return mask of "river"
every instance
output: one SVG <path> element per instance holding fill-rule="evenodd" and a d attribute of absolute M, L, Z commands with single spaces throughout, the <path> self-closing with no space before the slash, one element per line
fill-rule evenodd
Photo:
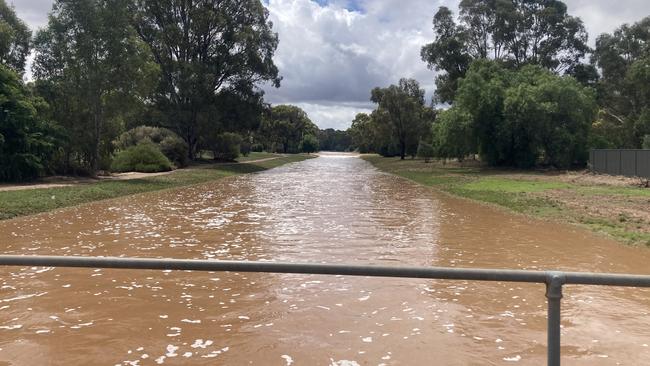
<path fill-rule="evenodd" d="M 543 285 L 334 276 L 42 268 L 0 268 L 0 365 L 179 365 L 183 364 L 328 365 L 539 365 L 545 363 L 546 309 Z M 442 194 L 404 179 L 380 172 L 357 156 L 326 153 L 320 157 L 258 173 L 233 177 L 190 187 L 126 197 L 0 222 L 0 242 L 5 254 L 75 255 L 288 261 L 303 262 L 498 268 L 544 270 L 549 269 L 649 274 L 650 250 L 625 246 L 576 227 L 540 221 Z M 650 365 L 650 291 L 637 289 L 565 286 L 562 317 L 562 351 L 566 365 Z"/>

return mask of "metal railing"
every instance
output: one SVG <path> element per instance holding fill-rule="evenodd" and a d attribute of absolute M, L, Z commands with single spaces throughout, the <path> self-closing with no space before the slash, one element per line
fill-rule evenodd
<path fill-rule="evenodd" d="M 322 264 L 240 261 L 124 258 L 110 257 L 44 256 L 24 256 L 0 255 L 0 265 L 9 266 L 75 267 L 90 268 L 173 270 L 250 272 L 335 275 L 433 279 L 511 282 L 542 283 L 546 285 L 546 295 L 548 304 L 547 321 L 547 350 L 549 366 L 559 366 L 561 361 L 560 341 L 560 328 L 562 289 L 566 284 L 641 287 L 650 287 L 650 275 L 603 274 L 599 273 L 487 269 L 477 269 L 434 267 L 395 267 L 368 265 Z"/>

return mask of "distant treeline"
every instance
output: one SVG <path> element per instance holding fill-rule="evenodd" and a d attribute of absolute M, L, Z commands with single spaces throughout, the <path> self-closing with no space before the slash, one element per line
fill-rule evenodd
<path fill-rule="evenodd" d="M 402 79 L 399 84 L 373 90 L 370 98 L 378 106 L 372 113 L 356 115 L 349 130 L 354 147 L 362 152 L 376 152 L 386 156 L 463 159 L 477 157 L 492 165 L 524 168 L 541 165 L 563 168 L 585 165 L 589 148 L 650 148 L 650 16 L 632 25 L 623 25 L 610 34 L 602 34 L 596 40 L 595 50 L 587 46 L 587 34 L 581 20 L 568 14 L 566 5 L 560 1 L 496 1 L 462 0 L 457 18 L 447 7 L 440 7 L 433 19 L 434 41 L 422 47 L 421 58 L 438 74 L 435 80 L 437 88 L 431 107 L 426 105 L 423 92 L 416 80 Z"/>

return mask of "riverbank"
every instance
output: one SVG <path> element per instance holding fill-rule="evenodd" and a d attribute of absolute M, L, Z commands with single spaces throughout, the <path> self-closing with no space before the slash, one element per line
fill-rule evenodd
<path fill-rule="evenodd" d="M 597 176 L 586 172 L 539 172 L 503 170 L 474 166 L 444 165 L 438 162 L 425 163 L 421 160 L 407 160 L 401 161 L 397 158 L 385 158 L 375 155 L 363 155 L 363 159 L 371 163 L 380 170 L 401 176 L 421 184 L 432 187 L 451 194 L 504 207 L 513 211 L 537 217 L 563 221 L 586 227 L 596 232 L 604 233 L 622 242 L 629 244 L 650 246 L 650 189 L 634 187 L 634 180 L 612 177 L 608 179 L 601 179 Z"/>
<path fill-rule="evenodd" d="M 76 181 L 66 185 L 46 188 L 0 191 L 0 220 L 38 213 L 94 201 L 147 192 L 179 187 L 201 183 L 234 175 L 250 173 L 266 170 L 292 162 L 296 162 L 315 157 L 301 154 L 266 158 L 252 161 L 226 164 L 201 165 L 184 169 L 180 169 L 164 175 L 152 175 L 135 179 L 108 179 Z"/>

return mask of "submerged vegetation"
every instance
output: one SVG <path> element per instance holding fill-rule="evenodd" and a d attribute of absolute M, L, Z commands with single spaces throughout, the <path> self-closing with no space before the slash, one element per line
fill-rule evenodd
<path fill-rule="evenodd" d="M 538 217 L 559 220 L 585 226 L 597 232 L 603 232 L 623 242 L 650 246 L 650 213 L 647 209 L 650 198 L 650 191 L 643 188 L 597 183 L 584 178 L 584 174 L 548 173 L 529 171 L 496 169 L 487 167 L 465 166 L 437 163 L 424 164 L 422 160 L 401 160 L 394 158 L 386 158 L 375 155 L 364 155 L 365 159 L 380 169 L 451 194 L 504 207 L 513 211 Z"/>

